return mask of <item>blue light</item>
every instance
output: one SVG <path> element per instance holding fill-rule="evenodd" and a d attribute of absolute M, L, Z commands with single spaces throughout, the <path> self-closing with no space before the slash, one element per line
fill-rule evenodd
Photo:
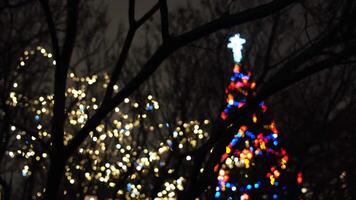
<path fill-rule="evenodd" d="M 233 146 L 238 142 L 238 138 L 233 138 L 231 142 L 229 143 Z"/>
<path fill-rule="evenodd" d="M 248 131 L 246 131 L 245 134 L 249 137 L 254 140 L 256 138 L 252 132 Z"/>
<path fill-rule="evenodd" d="M 215 193 L 215 198 L 219 198 L 221 195 L 221 193 L 219 191 Z"/>
<path fill-rule="evenodd" d="M 130 191 L 131 191 L 132 188 L 130 187 L 132 187 L 130 183 L 128 183 L 127 186 L 127 190 Z"/>
<path fill-rule="evenodd" d="M 246 75 L 245 74 L 242 78 L 248 80 L 249 80 L 250 77 Z"/>
<path fill-rule="evenodd" d="M 248 189 L 246 190 L 248 190 L 252 189 L 252 187 L 249 183 L 246 188 Z"/>
<path fill-rule="evenodd" d="M 241 132 L 240 134 L 239 132 L 236 136 L 239 138 L 243 137 L 242 136 Z"/>
<path fill-rule="evenodd" d="M 39 115 L 35 115 L 35 120 L 38 121 L 40 120 L 40 116 Z"/>
<path fill-rule="evenodd" d="M 151 105 L 147 105 L 146 110 L 150 111 L 153 110 L 153 106 Z"/>
<path fill-rule="evenodd" d="M 259 188 L 260 184 L 259 186 L 259 183 L 255 183 L 254 186 L 256 189 Z"/>
<path fill-rule="evenodd" d="M 171 147 L 173 143 L 172 142 L 171 140 L 167 140 L 167 144 Z"/>
<path fill-rule="evenodd" d="M 276 146 L 278 145 L 278 141 L 276 140 L 272 143 Z"/>
<path fill-rule="evenodd" d="M 276 194 L 274 194 L 273 197 L 273 199 L 278 199 L 278 195 Z"/>

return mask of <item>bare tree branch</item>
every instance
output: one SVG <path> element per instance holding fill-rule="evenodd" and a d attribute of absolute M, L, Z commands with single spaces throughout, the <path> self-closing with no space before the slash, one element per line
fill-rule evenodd
<path fill-rule="evenodd" d="M 294 3 L 298 0 L 275 0 L 275 1 L 240 12 L 236 14 L 227 15 L 203 25 L 199 26 L 193 30 L 183 34 L 174 39 L 179 47 L 183 46 L 194 41 L 217 31 L 218 30 L 223 29 L 230 28 L 234 26 L 244 24 L 244 23 L 263 18 L 281 10 Z"/>
<path fill-rule="evenodd" d="M 60 55 L 60 51 L 58 38 L 57 34 L 56 29 L 49 5 L 48 0 L 39 0 L 41 4 L 43 10 L 45 14 L 48 27 L 51 37 L 52 46 L 54 55 L 54 59 L 58 59 Z"/>
<path fill-rule="evenodd" d="M 277 30 L 279 19 L 280 21 L 280 13 L 277 13 L 276 17 L 274 18 L 274 22 L 272 27 L 269 39 L 267 49 L 265 56 L 264 67 L 263 65 L 262 71 L 260 75 L 257 79 L 256 81 L 257 85 L 263 80 L 267 73 L 269 69 L 268 68 L 269 64 L 270 66 L 270 58 L 273 45 L 275 41 L 276 30 Z"/>
<path fill-rule="evenodd" d="M 167 0 L 159 0 L 160 9 L 161 21 L 161 30 L 163 42 L 166 42 L 169 38 L 169 28 L 168 17 L 168 13 Z"/>
<path fill-rule="evenodd" d="M 129 23 L 130 27 L 136 26 L 135 25 L 135 0 L 130 0 L 129 3 Z"/>
<path fill-rule="evenodd" d="M 261 91 L 256 97 L 261 100 L 266 98 L 275 93 L 301 80 L 307 76 L 309 76 L 324 69 L 329 68 L 332 66 L 336 66 L 345 62 L 345 58 L 346 59 L 353 55 L 356 49 L 356 44 L 351 44 L 341 51 L 327 58 L 305 67 L 301 70 L 292 73 L 284 74 L 285 78 L 279 77 L 278 82 L 276 79 L 272 79 Z M 293 60 L 285 64 L 288 66 L 292 66 L 294 62 L 300 62 L 297 60 Z"/>
<path fill-rule="evenodd" d="M 53 143 L 56 150 L 60 153 L 63 146 L 64 127 L 65 111 L 65 92 L 67 79 L 67 75 L 69 64 L 72 54 L 74 47 L 76 35 L 77 27 L 78 12 L 79 0 L 67 0 L 67 12 L 66 33 L 64 42 L 62 52 L 57 59 L 57 65 L 55 69 L 54 99 L 53 118 L 52 125 Z"/>
<path fill-rule="evenodd" d="M 146 63 L 138 74 L 118 93 L 109 101 L 101 106 L 98 110 L 87 122 L 83 127 L 76 135 L 68 145 L 65 150 L 66 151 L 65 155 L 69 157 L 85 139 L 91 130 L 93 130 L 107 114 L 119 104 L 128 96 L 134 92 L 144 81 L 148 79 L 158 67 L 162 61 L 179 48 L 205 36 L 224 28 L 228 28 L 237 25 L 250 21 L 265 17 L 282 9 L 295 2 L 297 0 L 275 0 L 275 1 L 232 15 L 225 16 L 197 28 L 187 33 L 172 39 L 160 46 L 152 56 Z"/>
<path fill-rule="evenodd" d="M 159 8 L 160 8 L 158 3 L 156 4 L 143 16 L 137 21 L 137 26 L 140 26 L 153 16 Z"/>
<path fill-rule="evenodd" d="M 67 14 L 66 29 L 65 38 L 62 51 L 61 60 L 62 58 L 65 65 L 69 65 L 70 60 L 71 58 L 75 43 L 76 35 L 77 37 L 77 24 L 79 12 L 79 0 L 68 0 L 67 3 Z"/>
<path fill-rule="evenodd" d="M 102 104 L 106 103 L 108 101 L 112 98 L 113 92 L 113 87 L 116 83 L 127 59 L 131 45 L 132 43 L 137 29 L 144 23 L 157 11 L 159 7 L 157 3 L 153 8 L 152 8 L 137 22 L 136 23 L 134 17 L 134 13 L 135 1 L 133 0 L 130 1 L 129 10 L 129 19 L 130 25 L 129 30 L 126 36 L 125 41 L 120 54 L 117 62 L 111 75 L 109 83 L 103 99 Z"/>
<path fill-rule="evenodd" d="M 73 50 L 75 45 L 75 41 L 77 34 L 77 24 L 79 12 L 79 0 L 67 0 L 67 13 L 65 37 L 61 54 L 56 57 L 57 64 L 55 68 L 54 95 L 54 100 L 52 124 L 52 136 L 51 141 L 53 141 L 51 164 L 49 168 L 45 196 L 44 194 L 45 199 L 54 199 L 57 195 L 60 182 L 61 181 L 59 173 L 63 173 L 65 160 L 63 155 L 64 151 L 64 127 L 66 115 L 65 112 L 66 101 L 65 92 L 67 84 L 67 75 L 70 62 Z M 49 11 L 48 2 L 43 5 L 46 5 Z"/>

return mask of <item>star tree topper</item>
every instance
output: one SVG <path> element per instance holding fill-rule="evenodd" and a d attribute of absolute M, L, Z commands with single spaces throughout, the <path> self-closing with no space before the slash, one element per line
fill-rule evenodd
<path fill-rule="evenodd" d="M 242 58 L 242 54 L 243 44 L 246 43 L 246 40 L 240 37 L 240 34 L 235 34 L 235 35 L 229 38 L 229 42 L 230 41 L 227 46 L 228 48 L 232 49 L 233 53 L 234 60 L 237 64 L 238 63 L 240 62 Z"/>

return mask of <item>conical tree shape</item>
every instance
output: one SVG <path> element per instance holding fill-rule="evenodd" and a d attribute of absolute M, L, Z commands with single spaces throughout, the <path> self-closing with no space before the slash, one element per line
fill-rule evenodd
<path fill-rule="evenodd" d="M 250 123 L 241 126 L 237 129 L 234 137 L 226 148 L 226 153 L 220 158 L 220 163 L 215 166 L 215 171 L 218 171 L 218 183 L 215 194 L 215 199 L 234 199 L 247 200 L 251 199 L 255 200 L 264 199 L 287 199 L 289 186 L 291 182 L 301 184 L 302 179 L 299 173 L 297 179 L 289 172 L 288 167 L 289 156 L 286 151 L 280 144 L 279 137 L 279 133 L 274 122 L 267 119 L 263 116 L 267 108 L 262 101 L 258 109 L 250 118 Z M 240 64 L 235 64 L 230 83 L 226 89 L 227 99 L 227 106 L 221 114 L 223 120 L 227 119 L 232 110 L 239 109 L 245 105 L 248 96 L 252 95 L 255 89 L 256 85 L 251 79 L 251 73 L 243 70 Z M 235 39 L 230 39 L 229 47 L 233 46 L 232 43 L 239 40 L 239 35 L 235 35 Z M 235 58 L 236 49 L 233 49 L 234 53 L 235 62 L 240 62 Z M 241 51 L 242 45 L 239 51 Z"/>

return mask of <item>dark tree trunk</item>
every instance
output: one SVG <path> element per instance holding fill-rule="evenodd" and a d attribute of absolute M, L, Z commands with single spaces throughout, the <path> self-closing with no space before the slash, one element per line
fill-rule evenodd
<path fill-rule="evenodd" d="M 63 193 L 60 192 L 60 187 L 64 172 L 64 168 L 65 162 L 63 156 L 53 156 L 51 159 L 50 167 L 48 173 L 47 181 L 46 185 L 46 189 L 44 197 L 45 200 L 59 200 Z"/>
<path fill-rule="evenodd" d="M 2 187 L 3 195 L 2 193 L 2 197 L 0 193 L 0 199 L 9 200 L 10 200 L 10 189 L 7 183 L 0 177 L 0 184 Z"/>

